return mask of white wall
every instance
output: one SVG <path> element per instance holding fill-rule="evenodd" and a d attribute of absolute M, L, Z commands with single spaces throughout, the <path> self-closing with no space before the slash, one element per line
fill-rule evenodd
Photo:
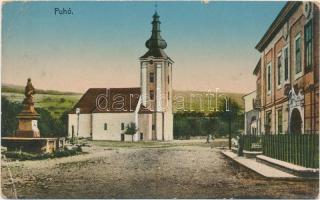
<path fill-rule="evenodd" d="M 138 118 L 139 122 L 139 134 L 142 133 L 143 133 L 143 140 L 152 140 L 152 114 L 139 114 Z M 140 139 L 140 134 L 139 136 L 139 141 Z"/>
<path fill-rule="evenodd" d="M 167 141 L 173 140 L 173 114 L 170 112 L 165 112 L 165 120 L 164 133 L 165 135 L 164 139 Z"/>
<path fill-rule="evenodd" d="M 141 82 L 141 89 L 142 103 L 145 107 L 146 106 L 147 96 L 147 66 L 146 62 L 142 62 L 144 63 L 141 63 L 141 78 L 140 76 Z"/>
<path fill-rule="evenodd" d="M 79 137 L 91 137 L 91 114 L 80 114 L 79 119 Z M 77 115 L 75 114 L 68 114 L 68 137 L 72 137 L 72 126 L 74 126 L 74 136 L 77 136 Z"/>
<path fill-rule="evenodd" d="M 246 96 L 243 97 L 245 105 L 244 110 L 246 112 L 253 110 L 253 99 L 257 98 L 256 97 L 256 93 L 255 91 L 251 93 L 246 95 Z"/>
<path fill-rule="evenodd" d="M 93 117 L 92 132 L 93 132 L 92 137 L 93 140 L 113 140 L 120 141 L 121 139 L 121 133 L 124 133 L 125 130 L 127 125 L 132 122 L 134 123 L 135 121 L 135 114 L 133 113 L 92 113 Z M 125 141 L 131 141 L 131 135 L 125 135 Z M 125 129 L 121 131 L 121 123 L 124 123 Z M 104 124 L 107 123 L 107 130 L 104 130 Z"/>

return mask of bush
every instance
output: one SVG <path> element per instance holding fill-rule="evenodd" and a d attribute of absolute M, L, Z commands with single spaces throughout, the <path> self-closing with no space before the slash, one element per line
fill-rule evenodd
<path fill-rule="evenodd" d="M 74 147 L 70 149 L 67 148 L 61 149 L 58 150 L 53 153 L 54 155 L 54 157 L 64 157 L 76 155 L 82 152 L 82 150 L 81 146 L 78 146 Z"/>
<path fill-rule="evenodd" d="M 22 161 L 27 160 L 39 160 L 52 158 L 56 158 L 72 156 L 77 155 L 82 153 L 82 150 L 80 146 L 77 146 L 70 149 L 64 148 L 65 149 L 60 149 L 52 153 L 39 153 L 41 154 L 24 152 L 14 151 L 9 151 L 4 153 L 5 156 L 10 159 L 14 160 L 18 160 Z"/>

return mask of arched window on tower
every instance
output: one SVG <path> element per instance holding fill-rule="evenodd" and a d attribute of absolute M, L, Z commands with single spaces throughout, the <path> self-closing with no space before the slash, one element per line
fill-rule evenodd
<path fill-rule="evenodd" d="M 152 72 L 150 72 L 149 77 L 149 81 L 150 83 L 154 83 L 154 73 Z"/>

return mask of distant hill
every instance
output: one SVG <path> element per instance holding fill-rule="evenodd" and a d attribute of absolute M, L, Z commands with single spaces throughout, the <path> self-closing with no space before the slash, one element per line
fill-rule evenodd
<path fill-rule="evenodd" d="M 43 108 L 49 111 L 52 115 L 52 116 L 57 117 L 61 116 L 65 111 L 69 111 L 78 101 L 81 97 L 83 95 L 79 93 L 50 90 L 36 89 L 36 93 L 34 96 L 35 106 L 41 108 Z M 25 96 L 24 95 L 24 86 L 15 85 L 9 84 L 2 84 L 2 91 L 1 96 L 6 97 L 9 101 L 14 102 L 21 103 L 23 100 Z"/>
<path fill-rule="evenodd" d="M 12 84 L 2 84 L 1 87 L 3 93 L 19 93 L 23 94 L 25 89 L 25 86 L 16 85 Z M 69 92 L 63 91 L 51 90 L 37 89 L 36 87 L 36 93 L 39 94 L 43 94 L 60 95 L 78 95 L 82 93 Z"/>
<path fill-rule="evenodd" d="M 78 102 L 82 95 L 79 93 L 50 90 L 36 89 L 35 100 L 36 107 L 40 107 L 46 109 L 55 117 L 59 117 L 63 112 L 68 111 Z M 207 113 L 209 112 L 208 99 L 208 92 L 198 91 L 185 91 L 173 90 L 173 112 L 182 111 L 194 111 Z M 2 96 L 6 97 L 9 101 L 21 103 L 24 97 L 24 87 L 15 85 L 7 84 L 2 84 Z M 244 105 L 242 97 L 245 94 L 237 93 L 227 93 L 219 92 L 218 95 L 223 95 L 230 98 L 238 104 L 243 109 Z M 211 103 L 210 108 L 215 107 L 215 99 L 211 97 Z M 218 96 L 218 107 L 222 99 L 223 101 L 223 96 Z M 211 91 L 210 95 L 215 95 L 215 93 Z M 180 110 L 182 105 L 184 106 L 184 110 Z M 183 104 L 181 104 L 182 98 L 183 100 Z"/>

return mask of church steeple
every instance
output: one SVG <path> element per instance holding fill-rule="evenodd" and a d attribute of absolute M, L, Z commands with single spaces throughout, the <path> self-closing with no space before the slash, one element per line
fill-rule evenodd
<path fill-rule="evenodd" d="M 149 49 L 158 49 L 156 48 L 165 49 L 167 46 L 167 44 L 165 40 L 163 39 L 162 38 L 160 34 L 161 30 L 160 29 L 160 25 L 161 23 L 159 19 L 160 17 L 156 11 L 153 16 L 152 27 L 152 34 L 150 39 L 146 41 L 146 47 Z"/>
<path fill-rule="evenodd" d="M 168 46 L 167 45 L 166 41 L 162 38 L 160 34 L 161 30 L 160 29 L 160 25 L 161 23 L 159 19 L 160 17 L 157 12 L 156 10 L 153 16 L 152 27 L 152 33 L 150 39 L 147 40 L 145 44 L 146 46 L 149 50 L 146 54 L 141 57 L 142 58 L 146 58 L 150 56 L 157 57 L 166 58 L 168 57 L 163 50 L 164 49 Z"/>
<path fill-rule="evenodd" d="M 141 105 L 148 108 L 150 112 L 147 119 L 146 124 L 149 124 L 147 128 L 139 131 L 144 132 L 148 132 L 149 138 L 153 140 L 173 140 L 173 125 L 172 102 L 172 96 L 173 92 L 172 85 L 172 68 L 173 60 L 167 56 L 164 50 L 167 46 L 166 41 L 160 36 L 160 22 L 158 13 L 155 11 L 152 22 L 152 26 L 151 37 L 147 40 L 145 44 L 149 51 L 140 58 L 141 73 L 140 71 Z"/>

